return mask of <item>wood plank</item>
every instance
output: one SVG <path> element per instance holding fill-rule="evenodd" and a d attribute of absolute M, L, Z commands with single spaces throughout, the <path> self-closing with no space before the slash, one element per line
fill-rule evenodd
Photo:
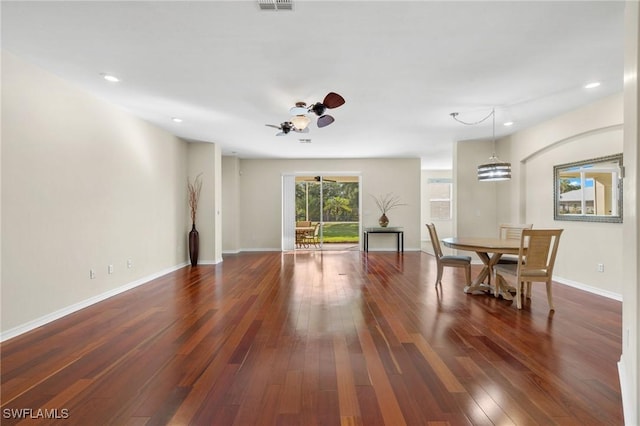
<path fill-rule="evenodd" d="M 69 424 L 110 424 L 305 425 L 335 424 L 348 425 L 623 424 L 617 365 L 622 348 L 621 327 L 621 303 L 565 286 L 554 285 L 555 312 L 548 311 L 544 286 L 534 286 L 532 298 L 518 311 L 512 302 L 490 296 L 464 294 L 464 271 L 446 270 L 442 290 L 433 287 L 437 266 L 432 256 L 418 252 L 307 252 L 301 253 L 259 252 L 225 256 L 223 264 L 186 267 L 0 344 L 2 409 L 69 409 Z M 15 425 L 21 420 L 3 417 L 2 424 Z"/>

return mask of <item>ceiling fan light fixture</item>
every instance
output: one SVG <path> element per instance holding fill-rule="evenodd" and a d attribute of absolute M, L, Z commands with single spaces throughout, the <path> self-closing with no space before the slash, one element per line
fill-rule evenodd
<path fill-rule="evenodd" d="M 291 120 L 291 122 L 296 129 L 299 130 L 304 130 L 309 125 L 310 121 L 310 119 L 304 115 L 295 115 Z"/>
<path fill-rule="evenodd" d="M 308 114 L 308 110 L 307 106 L 305 102 L 296 102 L 295 106 L 290 109 L 289 112 L 292 116 Z"/>

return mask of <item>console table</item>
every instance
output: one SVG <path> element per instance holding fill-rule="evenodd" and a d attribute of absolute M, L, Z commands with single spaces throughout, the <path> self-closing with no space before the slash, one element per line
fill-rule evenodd
<path fill-rule="evenodd" d="M 397 227 L 370 227 L 364 229 L 363 233 L 364 249 L 365 252 L 368 252 L 369 244 L 368 245 L 369 234 L 396 234 L 397 244 L 397 252 L 404 252 L 404 233 L 403 228 Z"/>

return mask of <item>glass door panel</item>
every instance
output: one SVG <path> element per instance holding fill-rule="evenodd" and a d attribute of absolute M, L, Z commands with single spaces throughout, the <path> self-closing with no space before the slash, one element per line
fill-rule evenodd
<path fill-rule="evenodd" d="M 359 199 L 359 176 L 341 176 L 319 175 L 317 176 L 296 176 L 296 209 L 297 241 L 296 248 L 301 249 L 317 249 L 332 250 L 357 249 L 359 245 L 359 224 L 360 216 Z"/>
<path fill-rule="evenodd" d="M 321 236 L 322 248 L 326 250 L 334 250 L 357 249 L 359 245 L 359 219 L 360 213 L 359 202 L 360 198 L 359 191 L 359 176 L 335 176 L 327 175 L 322 177 L 322 219 L 323 224 Z"/>

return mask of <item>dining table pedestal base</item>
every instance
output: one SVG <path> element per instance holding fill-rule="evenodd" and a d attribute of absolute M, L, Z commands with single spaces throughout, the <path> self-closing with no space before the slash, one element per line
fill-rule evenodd
<path fill-rule="evenodd" d="M 492 238 L 458 238 L 455 237 L 442 239 L 445 246 L 455 249 L 460 250 L 474 251 L 483 263 L 483 268 L 477 276 L 473 279 L 472 283 L 464 288 L 464 292 L 468 294 L 482 294 L 493 293 L 496 297 L 501 296 L 506 300 L 513 300 L 513 296 L 510 292 L 515 292 L 515 288 L 511 286 L 500 276 L 495 277 L 497 282 L 492 285 L 491 280 L 493 272 L 493 268 L 500 260 L 503 254 L 518 254 L 520 242 L 515 240 Z"/>
<path fill-rule="evenodd" d="M 498 283 L 498 293 L 495 292 L 495 287 L 485 283 L 473 284 L 469 286 L 465 286 L 464 293 L 477 295 L 482 294 L 492 294 L 496 297 L 501 296 L 506 300 L 513 300 L 513 295 L 511 294 L 516 291 L 515 287 L 511 286 L 500 276 L 497 277 Z"/>

